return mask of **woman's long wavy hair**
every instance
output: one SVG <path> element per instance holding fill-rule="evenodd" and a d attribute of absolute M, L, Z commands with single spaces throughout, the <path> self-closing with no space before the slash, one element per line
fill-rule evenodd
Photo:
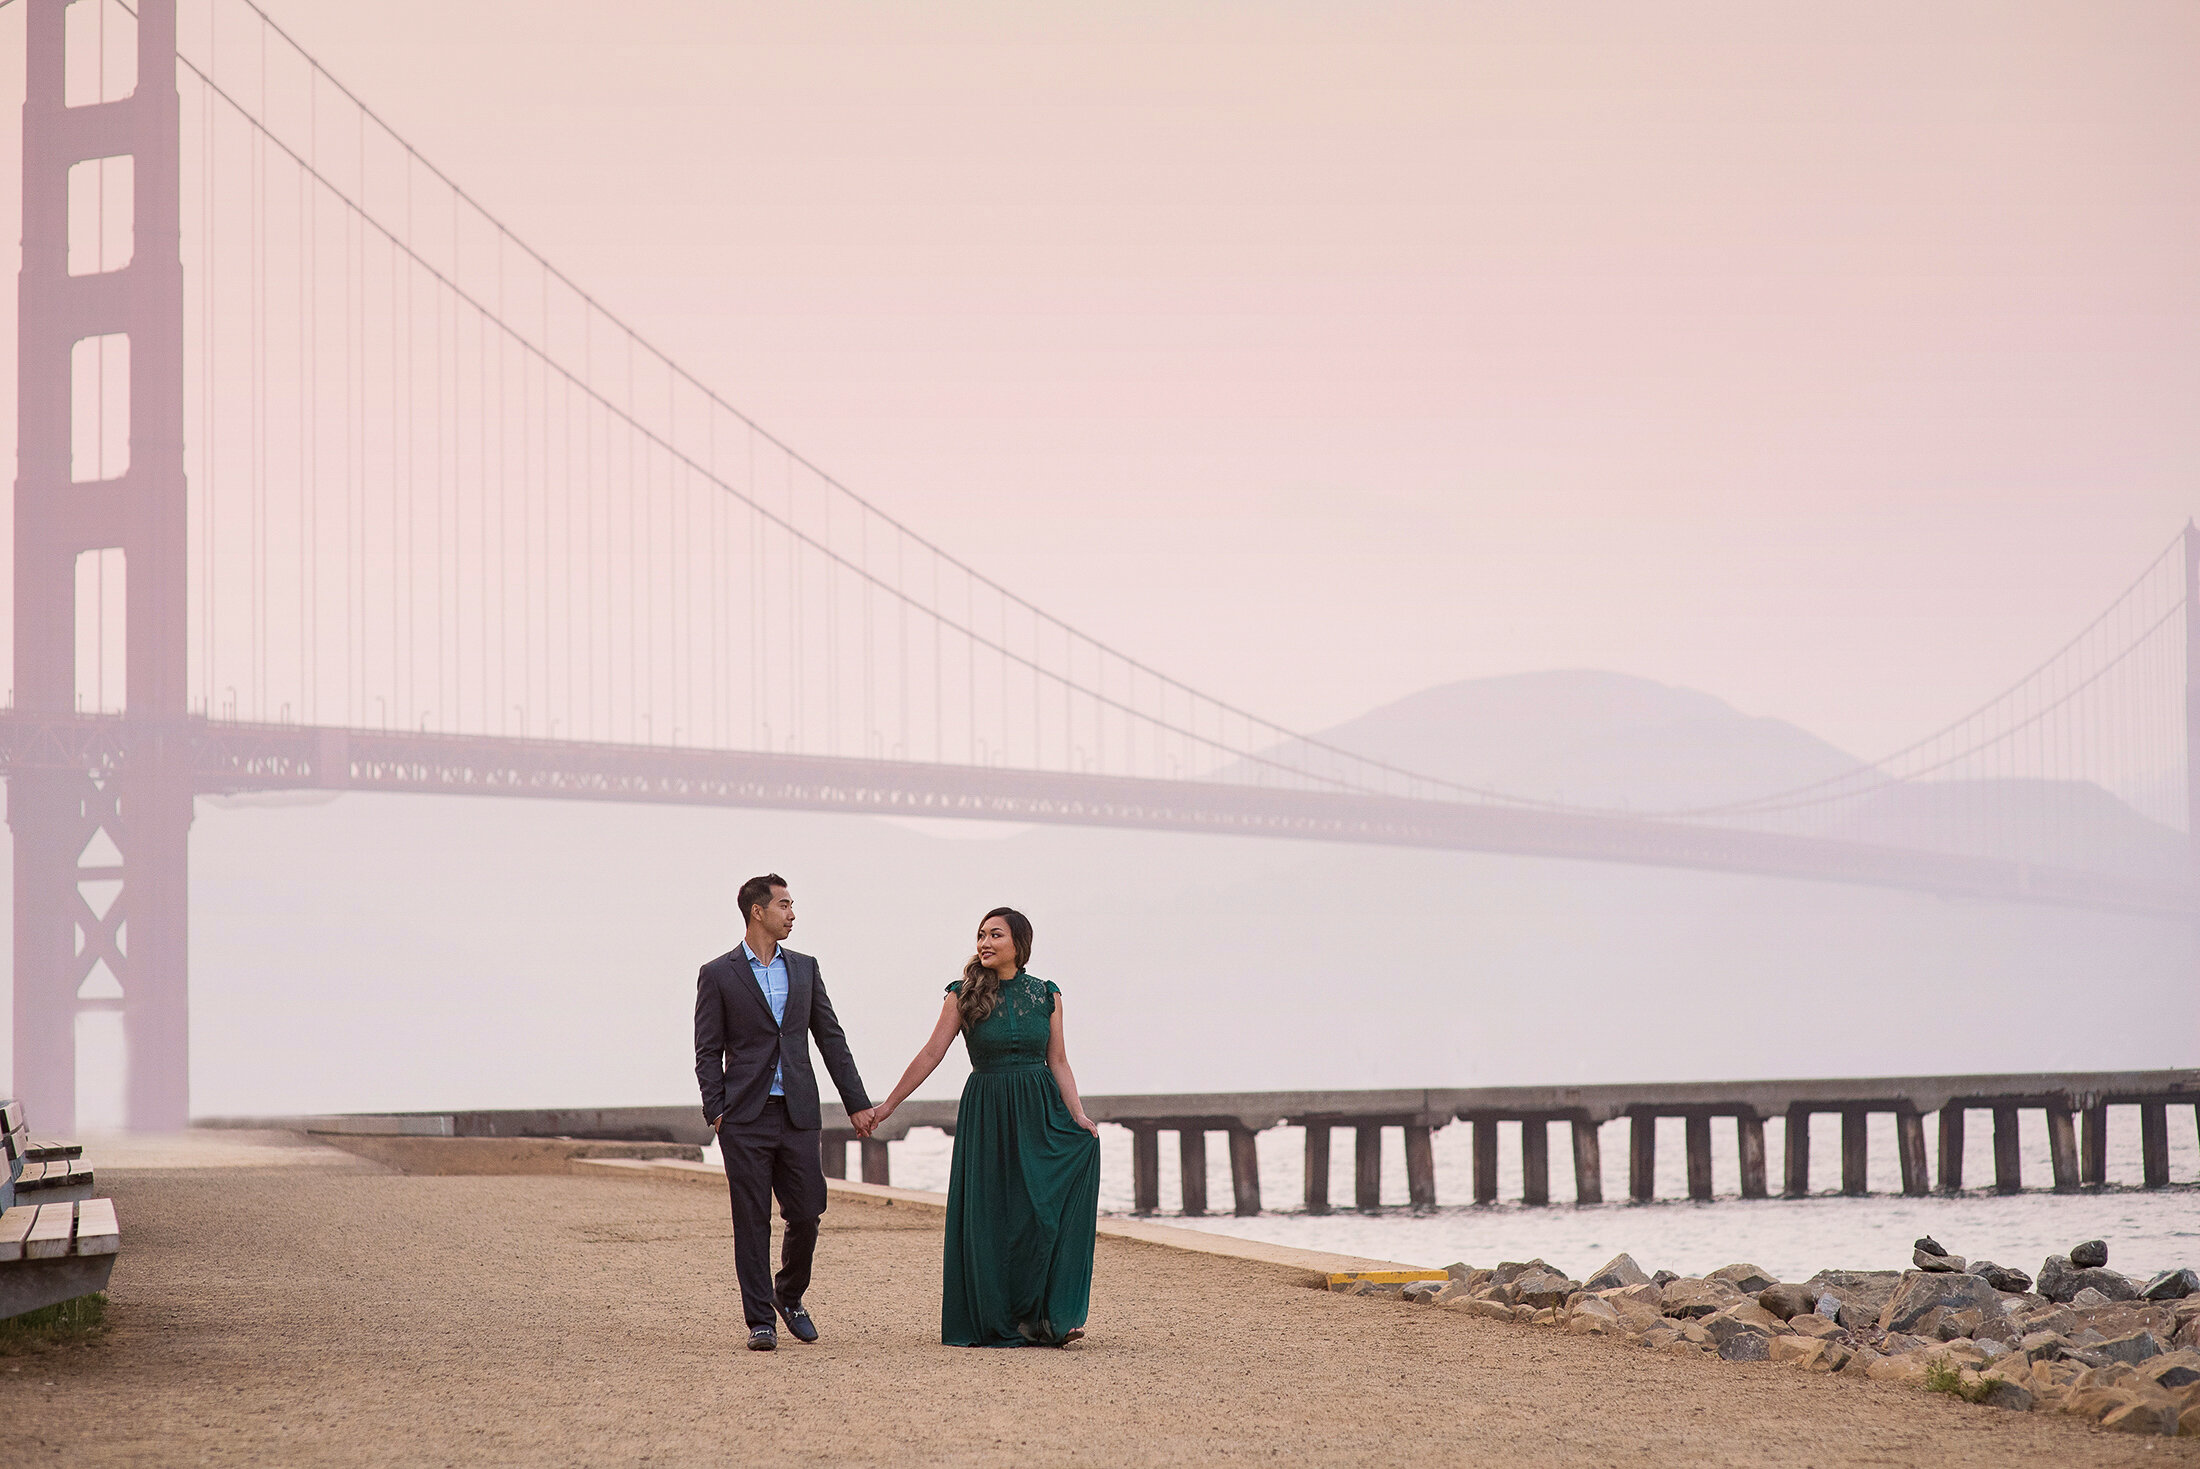
<path fill-rule="evenodd" d="M 962 1024 L 966 1029 L 987 1019 L 999 1003 L 1001 981 L 996 971 L 981 963 L 975 952 L 964 968 L 957 1002 Z M 1007 907 L 998 907 L 989 911 L 981 921 L 981 930 L 986 922 L 997 917 L 1005 920 L 1014 946 L 1018 969 L 1028 965 L 1032 947 L 1033 930 L 1030 921 L 1018 911 Z"/>

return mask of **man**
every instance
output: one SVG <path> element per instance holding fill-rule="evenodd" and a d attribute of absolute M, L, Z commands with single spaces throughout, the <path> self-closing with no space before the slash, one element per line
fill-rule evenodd
<path fill-rule="evenodd" d="M 803 1304 L 827 1193 L 819 1153 L 820 1108 L 808 1041 L 814 1034 L 841 1099 L 859 1129 L 867 1128 L 871 1106 L 814 959 L 783 947 L 795 921 L 785 879 L 769 873 L 742 884 L 737 897 L 747 924 L 744 943 L 700 968 L 695 1015 L 696 1068 L 704 1114 L 717 1134 L 729 1183 L 737 1271 L 751 1350 L 770 1351 L 777 1346 L 776 1314 L 798 1340 L 813 1343 L 819 1333 Z M 775 1280 L 770 1274 L 770 1201 L 776 1193 L 785 1226 L 781 1267 Z"/>

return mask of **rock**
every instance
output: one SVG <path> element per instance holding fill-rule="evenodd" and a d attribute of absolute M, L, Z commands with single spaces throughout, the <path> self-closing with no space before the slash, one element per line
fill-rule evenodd
<path fill-rule="evenodd" d="M 2027 1388 L 2006 1378 L 1995 1376 L 1983 1378 L 1980 1389 L 1972 1400 L 1985 1405 L 2017 1411 L 2030 1411 L 2036 1402 L 2035 1394 Z"/>
<path fill-rule="evenodd" d="M 1853 1350 L 1847 1345 L 1827 1339 L 1818 1342 L 1821 1349 L 1817 1356 L 1806 1358 L 1799 1363 L 1805 1370 L 1831 1373 L 1845 1370 L 1852 1359 Z"/>
<path fill-rule="evenodd" d="M 1816 1298 L 1831 1293 L 1843 1304 L 1831 1314 L 1844 1326 L 1854 1331 L 1872 1327 L 1882 1309 L 1905 1277 L 1902 1271 L 1821 1271 L 1804 1284 Z"/>
<path fill-rule="evenodd" d="M 2179 1419 L 2177 1431 L 2178 1436 L 2200 1438 L 2200 1403 L 2183 1409 Z"/>
<path fill-rule="evenodd" d="M 1822 1338 L 1832 1338 L 1846 1335 L 1843 1329 L 1833 1320 L 1815 1313 L 1804 1313 L 1788 1318 L 1786 1324 L 1790 1332 L 1807 1337 Z"/>
<path fill-rule="evenodd" d="M 1926 1376 L 1927 1364 L 1921 1356 L 1904 1354 L 1895 1356 L 1876 1356 L 1866 1366 L 1865 1373 L 1871 1380 L 1897 1382 L 1921 1386 Z"/>
<path fill-rule="evenodd" d="M 1706 1332 L 1716 1345 L 1719 1357 L 1729 1361 L 1764 1361 L 1769 1359 L 1770 1335 L 1760 1327 L 1722 1315 L 1709 1318 L 1705 1324 Z"/>
<path fill-rule="evenodd" d="M 1510 1285 L 1514 1304 L 1539 1309 L 1553 1309 L 1563 1305 L 1568 1297 L 1582 1290 L 1581 1284 L 1553 1271 L 1543 1270 L 1516 1278 Z"/>
<path fill-rule="evenodd" d="M 1407 1283 L 1401 1293 L 1405 1301 L 1415 1304 L 1431 1304 L 1443 1287 L 1430 1280 Z"/>
<path fill-rule="evenodd" d="M 1681 1278 L 1678 1274 L 1669 1270 L 1662 1269 L 1652 1274 L 1651 1282 L 1661 1288 Z"/>
<path fill-rule="evenodd" d="M 1830 1292 L 1822 1292 L 1817 1295 L 1812 1308 L 1814 1313 L 1829 1320 L 1836 1320 L 1842 1301 L 1840 1297 Z"/>
<path fill-rule="evenodd" d="M 2000 1266 L 1990 1261 L 1976 1261 L 1970 1265 L 1969 1272 L 1987 1281 L 1996 1291 L 2006 1293 L 2026 1293 L 2032 1290 L 2032 1278 L 2021 1271 Z"/>
<path fill-rule="evenodd" d="M 2082 1309 L 2111 1304 L 2110 1299 L 2100 1291 L 2089 1286 L 2080 1290 L 2071 1299 L 2071 1304 Z"/>
<path fill-rule="evenodd" d="M 2139 1298 L 2148 1301 L 2166 1301 L 2183 1299 L 2200 1293 L 2200 1274 L 2189 1268 L 2182 1268 L 2163 1272 L 2152 1280 L 2139 1294 Z"/>
<path fill-rule="evenodd" d="M 1704 1278 L 1724 1282 L 1742 1294 L 1753 1295 L 1779 1282 L 1776 1277 L 1756 1266 L 1742 1263 L 1726 1265 L 1710 1273 Z"/>
<path fill-rule="evenodd" d="M 1741 1299 L 1739 1292 L 1725 1282 L 1706 1279 L 1679 1279 L 1664 1287 L 1661 1297 L 1662 1314 L 1676 1319 L 1689 1320 L 1709 1316 Z"/>
<path fill-rule="evenodd" d="M 2147 1399 L 2127 1403 L 2109 1412 L 2099 1420 L 2101 1427 L 2112 1431 L 2151 1435 L 2174 1435 L 2178 1430 L 2178 1416 L 2176 1406 L 2171 1403 Z"/>
<path fill-rule="evenodd" d="M 1920 1271 L 1935 1272 L 1960 1273 L 1965 1271 L 1966 1263 L 1962 1257 L 1931 1253 L 1921 1249 L 1913 1250 L 1913 1265 Z"/>
<path fill-rule="evenodd" d="M 1444 1267 L 1444 1272 L 1449 1279 L 1456 1281 L 1465 1281 L 1474 1271 L 1474 1267 L 1469 1266 L 1462 1262 L 1455 1262 Z"/>
<path fill-rule="evenodd" d="M 2139 1331 L 2101 1343 L 2092 1350 L 2106 1360 L 2134 1365 L 2163 1354 L 2165 1349 L 2161 1343 L 2151 1332 Z"/>
<path fill-rule="evenodd" d="M 1621 1252 L 1583 1282 L 1584 1288 L 1593 1291 L 1645 1284 L 1651 1279 L 1628 1253 Z"/>
<path fill-rule="evenodd" d="M 1913 1241 L 1913 1248 L 1915 1252 L 1938 1257 L 1947 1257 L 1950 1253 L 1929 1235 Z"/>
<path fill-rule="evenodd" d="M 2037 1282 L 2038 1292 L 2051 1302 L 2070 1304 L 2081 1290 L 2095 1289 L 2108 1301 L 2131 1300 L 2139 1296 L 2138 1288 L 2120 1273 L 2101 1267 L 2079 1267 L 2065 1256 L 2050 1256 L 2043 1264 Z"/>
<path fill-rule="evenodd" d="M 2071 1264 L 2081 1269 L 2103 1267 L 2108 1263 L 2108 1251 L 2105 1241 L 2096 1239 L 2077 1244 L 2070 1250 L 2068 1258 Z"/>
<path fill-rule="evenodd" d="M 1782 1321 L 1787 1321 L 1794 1317 L 1811 1313 L 1815 1304 L 1812 1294 L 1806 1287 L 1798 1284 L 1777 1284 L 1759 1291 L 1756 1298 L 1760 1306 Z"/>
<path fill-rule="evenodd" d="M 1977 1276 L 1959 1273 L 1915 1272 L 1905 1277 L 1881 1311 L 1877 1324 L 1881 1331 L 1907 1332 L 1917 1329 L 1931 1311 L 1939 1310 L 1950 1312 L 1971 1308 L 2000 1315 L 2000 1301 L 1993 1288 Z"/>
<path fill-rule="evenodd" d="M 1470 1298 L 1463 1301 L 1451 1303 L 1471 1314 L 1490 1320 L 1509 1322 L 1513 1319 L 1511 1307 L 1493 1300 Z"/>
<path fill-rule="evenodd" d="M 2141 1370 L 2141 1375 L 2166 1390 L 2182 1389 L 2200 1382 L 2200 1355 L 2189 1351 L 2179 1351 L 2146 1364 Z"/>
<path fill-rule="evenodd" d="M 1538 1258 L 1525 1262 L 1502 1262 L 1491 1272 L 1492 1284 L 1509 1285 L 1522 1276 L 1531 1272 L 1558 1273 L 1544 1260 Z"/>

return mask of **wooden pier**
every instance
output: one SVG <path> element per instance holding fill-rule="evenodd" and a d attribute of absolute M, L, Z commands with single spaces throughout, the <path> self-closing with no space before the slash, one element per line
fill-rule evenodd
<path fill-rule="evenodd" d="M 1252 1216 L 1264 1208 L 1255 1138 L 1280 1125 L 1304 1130 L 1304 1209 L 1328 1213 L 1333 1135 L 1350 1130 L 1355 1163 L 1352 1207 L 1371 1211 L 1381 1204 L 1383 1131 L 1403 1131 L 1409 1204 L 1423 1209 L 1438 1204 L 1432 1142 L 1435 1131 L 1459 1121 L 1471 1127 L 1473 1202 L 1497 1202 L 1500 1123 L 1519 1125 L 1523 1204 L 1550 1203 L 1550 1127 L 1563 1124 L 1570 1136 L 1577 1203 L 1605 1202 L 1600 1129 L 1607 1121 L 1628 1121 L 1628 1199 L 1646 1203 L 1655 1197 L 1657 1122 L 1682 1119 L 1688 1198 L 1712 1199 L 1712 1124 L 1735 1126 L 1742 1199 L 1769 1198 L 1765 1126 L 1780 1121 L 1786 1148 L 1781 1194 L 1792 1199 L 1811 1194 L 1810 1135 L 1814 1117 L 1840 1118 L 1840 1190 L 1853 1196 L 1867 1193 L 1868 1118 L 1879 1112 L 1894 1118 L 1902 1192 L 1913 1197 L 1962 1189 L 1967 1120 L 1974 1112 L 1992 1118 L 1995 1189 L 2006 1194 L 2022 1189 L 2017 1119 L 2027 1109 L 2045 1113 L 2054 1189 L 2064 1192 L 2105 1185 L 2110 1110 L 2136 1109 L 2141 1141 L 2141 1187 L 2168 1186 L 2170 1109 L 2186 1111 L 2200 1129 L 2200 1070 L 1500 1088 L 1086 1096 L 1092 1118 L 1124 1127 L 1132 1134 L 1134 1208 L 1144 1214 L 1159 1209 L 1162 1133 L 1175 1133 L 1182 1213 L 1208 1213 L 1207 1136 L 1221 1133 L 1230 1158 L 1234 1212 Z M 200 1125 L 288 1126 L 309 1131 L 460 1136 L 565 1136 L 704 1143 L 710 1134 L 693 1106 L 613 1109 L 500 1111 L 215 1120 Z M 890 1144 L 920 1126 L 954 1130 L 956 1103 L 912 1100 L 858 1150 L 863 1181 L 890 1182 Z M 839 1106 L 827 1104 L 820 1146 L 827 1176 L 846 1178 L 849 1144 L 859 1142 Z M 1937 1160 L 1927 1157 L 1927 1115 L 1937 1118 Z"/>

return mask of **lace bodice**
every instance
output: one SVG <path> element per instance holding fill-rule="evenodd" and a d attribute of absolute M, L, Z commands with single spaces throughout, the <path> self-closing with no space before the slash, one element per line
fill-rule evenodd
<path fill-rule="evenodd" d="M 1058 986 L 1020 970 L 1014 978 L 1004 983 L 994 1010 L 982 1021 L 963 1030 L 966 1046 L 974 1072 L 986 1072 L 1045 1064 Z M 961 980 L 947 985 L 948 992 L 960 994 Z"/>

